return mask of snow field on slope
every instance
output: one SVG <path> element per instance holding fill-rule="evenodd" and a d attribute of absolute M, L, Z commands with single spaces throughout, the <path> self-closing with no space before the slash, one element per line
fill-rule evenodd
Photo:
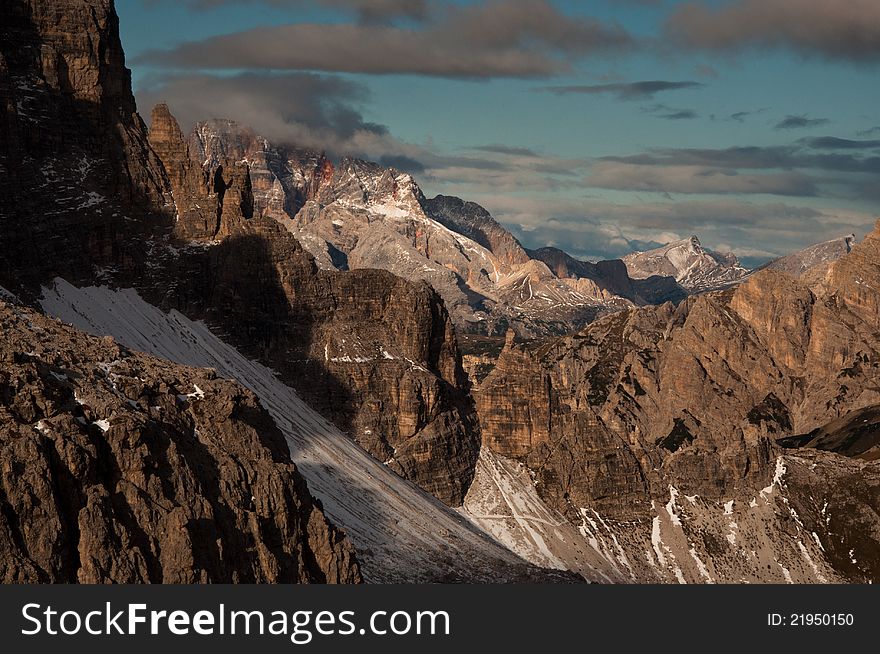
<path fill-rule="evenodd" d="M 186 365 L 215 369 L 219 375 L 238 381 L 257 395 L 288 440 L 293 460 L 333 523 L 342 527 L 356 546 L 366 581 L 381 583 L 436 581 L 440 580 L 495 581 L 524 568 L 524 561 L 429 495 L 387 469 L 307 405 L 267 367 L 250 360 L 215 336 L 204 323 L 192 321 L 174 310 L 168 314 L 145 302 L 133 289 L 113 290 L 104 287 L 76 288 L 62 279 L 56 279 L 52 288 L 45 288 L 41 304 L 46 313 L 94 335 L 111 335 L 124 346 Z"/>

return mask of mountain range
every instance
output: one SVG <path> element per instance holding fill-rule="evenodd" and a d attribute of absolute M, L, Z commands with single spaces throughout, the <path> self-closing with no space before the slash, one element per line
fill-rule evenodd
<path fill-rule="evenodd" d="M 872 582 L 880 578 L 880 480 L 873 418 L 880 403 L 880 226 L 859 245 L 849 236 L 748 272 L 733 256 L 711 252 L 693 238 L 614 261 L 582 262 L 557 249 L 527 250 L 481 206 L 453 197 L 426 198 L 411 174 L 274 143 L 231 121 L 207 120 L 185 135 L 166 105 L 153 109 L 149 130 L 137 112 L 111 0 L 9 0 L 0 27 L 0 349 L 0 556 L 4 582 L 644 582 Z M 472 343 L 467 371 L 461 347 Z"/>

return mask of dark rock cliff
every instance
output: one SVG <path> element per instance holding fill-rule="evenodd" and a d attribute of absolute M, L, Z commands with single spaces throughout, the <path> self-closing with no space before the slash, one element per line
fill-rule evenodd
<path fill-rule="evenodd" d="M 0 284 L 10 288 L 36 283 L 57 273 L 73 280 L 87 280 L 104 270 L 135 267 L 143 263 L 144 248 L 137 243 L 168 228 L 172 216 L 165 209 L 168 186 L 161 164 L 146 142 L 146 128 L 137 113 L 118 33 L 118 20 L 110 0 L 76 0 L 50 2 L 43 0 L 3 0 L 0 7 L 0 191 Z"/>

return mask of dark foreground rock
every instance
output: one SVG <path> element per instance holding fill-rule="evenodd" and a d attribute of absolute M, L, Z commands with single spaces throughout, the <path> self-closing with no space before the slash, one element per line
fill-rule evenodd
<path fill-rule="evenodd" d="M 110 338 L 93 338 L 27 309 L 0 303 L 0 582 L 161 583 L 354 583 L 361 580 L 353 549 L 342 533 L 329 524 L 292 463 L 284 437 L 251 392 L 206 370 L 189 368 L 124 349 Z"/>

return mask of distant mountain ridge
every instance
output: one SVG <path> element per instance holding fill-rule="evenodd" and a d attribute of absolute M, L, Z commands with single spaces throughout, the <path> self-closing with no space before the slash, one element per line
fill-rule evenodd
<path fill-rule="evenodd" d="M 439 293 L 460 332 L 501 336 L 509 329 L 526 338 L 569 333 L 604 315 L 629 307 L 679 302 L 690 295 L 720 289 L 742 282 L 754 272 L 769 267 L 798 276 L 808 269 L 817 270 L 820 263 L 827 265 L 847 252 L 855 238 L 851 236 L 812 246 L 750 271 L 734 255 L 705 248 L 696 235 L 649 250 L 628 254 L 621 259 L 593 262 L 578 260 L 559 248 L 527 249 L 481 205 L 457 197 L 441 195 L 428 199 L 410 174 L 372 162 L 346 156 L 336 163 L 321 152 L 271 142 L 249 127 L 230 120 L 214 119 L 198 123 L 187 138 L 189 167 L 213 171 L 231 162 L 247 168 L 254 212 L 284 225 L 325 270 L 384 269 L 411 281 L 428 283 Z M 175 152 L 163 156 L 173 172 Z"/>
<path fill-rule="evenodd" d="M 741 282 L 754 272 L 742 265 L 733 253 L 723 253 L 704 247 L 696 235 L 642 252 L 633 252 L 618 260 L 592 262 L 580 260 L 557 248 L 527 249 L 481 205 L 446 194 L 427 199 L 411 174 L 348 156 L 335 163 L 322 153 L 269 141 L 248 127 L 231 120 L 215 119 L 198 123 L 187 138 L 192 166 L 209 170 L 231 161 L 248 168 L 255 213 L 284 225 L 324 270 L 383 269 L 409 280 L 428 283 L 440 294 L 457 328 L 462 332 L 501 336 L 509 329 L 526 338 L 570 333 L 600 317 L 628 307 L 680 302 L 690 295 L 725 288 Z M 854 237 L 813 246 L 755 269 L 770 267 L 799 276 L 804 270 L 832 262 L 848 251 Z"/>
<path fill-rule="evenodd" d="M 466 332 L 503 335 L 510 327 L 525 338 L 570 332 L 606 313 L 658 301 L 679 300 L 686 295 L 671 279 L 632 283 L 620 261 L 589 263 L 569 258 L 563 272 L 549 251 L 529 251 L 480 205 L 450 196 L 425 197 L 412 175 L 368 161 L 345 157 L 336 164 L 322 154 L 271 143 L 247 127 L 223 119 L 198 123 L 189 138 L 189 153 L 195 166 L 210 168 L 230 159 L 249 167 L 255 213 L 272 218 L 286 227 L 325 270 L 380 268 L 412 281 L 427 282 L 440 293 L 457 327 Z"/>

